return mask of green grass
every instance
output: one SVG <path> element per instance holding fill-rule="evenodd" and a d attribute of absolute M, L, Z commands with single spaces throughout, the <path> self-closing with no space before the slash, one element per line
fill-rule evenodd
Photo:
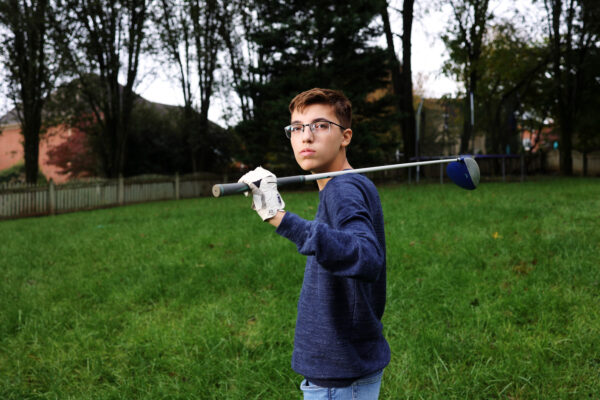
<path fill-rule="evenodd" d="M 155 203 L 50 217 L 0 222 L 0 399 L 300 399 L 299 378 L 290 367 L 297 302 L 305 262 L 293 244 L 278 236 L 250 210 L 249 198 L 236 197 Z M 388 300 L 384 321 L 386 335 L 392 348 L 392 361 L 384 375 L 381 399 L 596 399 L 600 390 L 600 185 L 598 179 L 560 179 L 511 184 L 489 183 L 470 193 L 449 185 L 379 186 L 385 215 L 388 255 Z M 310 219 L 317 209 L 317 193 L 285 193 L 286 208 Z"/>

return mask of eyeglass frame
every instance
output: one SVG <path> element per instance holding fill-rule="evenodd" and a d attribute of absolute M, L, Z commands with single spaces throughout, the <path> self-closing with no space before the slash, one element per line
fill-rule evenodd
<path fill-rule="evenodd" d="M 285 127 L 284 126 L 284 131 L 287 138 L 291 140 L 291 132 L 288 132 L 287 128 L 296 125 L 300 125 L 302 128 L 301 132 L 303 133 L 306 126 L 308 126 L 310 130 L 313 135 L 315 134 L 314 129 L 314 125 L 321 122 L 326 122 L 335 125 L 339 127 L 344 131 L 348 129 L 341 125 L 329 120 L 322 119 L 320 120 L 311 122 L 311 123 L 304 124 L 298 123 L 291 124 Z M 330 132 L 330 127 L 329 130 Z"/>

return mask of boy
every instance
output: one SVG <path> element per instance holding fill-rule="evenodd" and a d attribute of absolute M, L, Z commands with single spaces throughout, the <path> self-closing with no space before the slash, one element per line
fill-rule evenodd
<path fill-rule="evenodd" d="M 253 193 L 253 207 L 265 221 L 276 227 L 276 233 L 294 242 L 300 253 L 307 256 L 304 279 L 298 304 L 298 311 L 291 368 L 305 377 L 300 386 L 305 400 L 320 399 L 378 399 L 383 370 L 390 360 L 390 349 L 382 333 L 381 319 L 384 311 L 386 295 L 386 256 L 383 217 L 378 192 L 370 179 L 358 174 L 348 174 L 318 181 L 320 203 L 314 221 L 307 221 L 284 209 L 285 205 L 278 192 L 275 175 L 260 167 L 243 176 L 239 181 L 248 184 Z M 296 160 L 302 169 L 314 173 L 337 171 L 352 168 L 346 157 L 346 149 L 352 138 L 350 101 L 339 91 L 314 88 L 298 95 L 290 102 L 291 124 L 285 128 L 286 135 L 290 139 Z"/>

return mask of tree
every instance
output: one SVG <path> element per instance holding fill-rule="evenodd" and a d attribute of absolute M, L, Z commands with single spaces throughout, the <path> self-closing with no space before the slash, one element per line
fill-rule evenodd
<path fill-rule="evenodd" d="M 217 57 L 222 47 L 222 41 L 219 35 L 222 31 L 223 17 L 223 6 L 218 0 L 161 0 L 158 10 L 156 21 L 160 29 L 161 47 L 167 55 L 169 60 L 176 64 L 184 102 L 183 125 L 184 132 L 189 136 L 192 163 L 194 171 L 208 168 L 206 161 L 210 156 L 210 144 L 207 139 L 209 127 L 208 113 L 215 88 L 215 72 L 218 66 Z M 193 81 L 197 82 L 197 92 L 192 89 Z M 197 103 L 199 113 L 194 112 L 194 107 Z"/>
<path fill-rule="evenodd" d="M 481 72 L 477 92 L 480 125 L 485 131 L 487 135 L 486 145 L 488 152 L 494 153 L 517 152 L 521 147 L 518 135 L 518 125 L 534 130 L 550 116 L 549 109 L 552 103 L 552 94 L 548 90 L 548 79 L 544 76 L 548 71 L 549 56 L 546 48 L 542 43 L 538 43 L 526 32 L 518 29 L 513 20 L 504 20 L 490 25 L 483 44 L 479 63 Z"/>
<path fill-rule="evenodd" d="M 445 0 L 441 3 L 450 5 L 454 19 L 452 21 L 447 34 L 441 36 L 450 53 L 450 60 L 445 64 L 444 69 L 447 74 L 456 76 L 458 80 L 463 82 L 465 88 L 463 133 L 461 137 L 460 152 L 465 154 L 469 149 L 469 143 L 473 135 L 473 131 L 471 97 L 477 90 L 477 86 L 481 73 L 479 62 L 482 50 L 482 44 L 488 22 L 494 17 L 489 10 L 489 0 Z"/>
<path fill-rule="evenodd" d="M 186 111 L 181 107 L 158 104 L 139 99 L 134 108 L 132 119 L 132 130 L 128 138 L 128 149 L 136 149 L 128 151 L 124 172 L 128 176 L 144 174 L 157 174 L 194 173 L 198 172 L 192 161 L 187 155 L 189 151 L 189 135 L 181 128 L 185 120 L 181 115 Z M 232 149 L 236 147 L 235 137 L 224 129 L 209 121 L 208 130 L 203 135 L 208 145 L 205 161 L 208 166 L 202 170 L 222 173 L 228 166 L 230 162 Z M 196 119 L 199 115 L 194 109 Z"/>
<path fill-rule="evenodd" d="M 580 93 L 587 83 L 584 79 L 585 66 L 589 61 L 591 49 L 597 50 L 597 43 L 600 37 L 600 31 L 598 27 L 600 15 L 600 6 L 597 1 L 589 0 L 543 0 L 548 17 L 548 34 L 550 51 L 552 56 L 552 72 L 553 76 L 556 106 L 556 114 L 560 129 L 560 151 L 561 155 L 560 166 L 561 174 L 572 175 L 572 159 L 573 139 L 582 100 Z"/>
<path fill-rule="evenodd" d="M 93 151 L 83 130 L 75 128 L 71 128 L 71 134 L 66 141 L 48 150 L 48 164 L 56 166 L 60 168 L 59 174 L 67 175 L 71 178 L 77 178 L 97 175 L 98 171 L 97 160 Z"/>
<path fill-rule="evenodd" d="M 127 138 L 131 129 L 131 118 L 135 97 L 134 88 L 137 82 L 140 55 L 146 44 L 149 0 L 65 0 L 60 9 L 62 23 L 59 27 L 61 40 L 58 48 L 63 58 L 65 71 L 78 79 L 78 94 L 87 102 L 87 112 L 91 115 L 82 115 L 85 118 L 91 117 L 98 127 L 87 132 L 98 150 L 103 172 L 106 176 L 114 178 L 124 171 Z M 123 85 L 118 81 L 124 79 Z"/>
<path fill-rule="evenodd" d="M 416 127 L 413 103 L 411 48 L 411 43 L 413 12 L 414 0 L 404 0 L 402 12 L 403 22 L 402 45 L 402 63 L 398 60 L 395 49 L 394 42 L 394 36 L 391 27 L 387 1 L 384 1 L 381 13 L 387 45 L 388 64 L 391 71 L 392 85 L 392 89 L 396 104 L 400 114 L 401 121 L 404 155 L 405 161 L 408 162 L 411 157 L 415 155 L 415 133 Z"/>
<path fill-rule="evenodd" d="M 253 0 L 233 0 L 226 3 L 222 9 L 220 29 L 220 34 L 225 48 L 229 66 L 229 74 L 228 79 L 230 88 L 237 94 L 239 100 L 240 116 L 242 121 L 249 121 L 252 117 L 252 102 L 247 83 L 253 84 L 255 75 L 251 71 L 255 66 L 257 58 L 256 49 L 250 37 L 252 30 L 260 21 L 257 14 L 253 12 Z"/>
<path fill-rule="evenodd" d="M 346 2 L 328 1 L 291 1 L 284 3 L 272 0 L 256 0 L 254 4 L 254 14 L 260 21 L 249 27 L 248 38 L 253 57 L 249 75 L 241 80 L 240 86 L 247 95 L 252 107 L 252 118 L 239 123 L 235 129 L 245 141 L 242 157 L 251 167 L 262 164 L 282 172 L 298 172 L 290 147 L 284 136 L 283 127 L 289 123 L 288 104 L 292 97 L 302 91 L 315 87 L 327 87 L 342 90 L 353 102 L 354 121 L 352 127 L 355 133 L 350 151 L 353 163 L 359 165 L 393 156 L 396 144 L 389 125 L 389 100 L 385 98 L 367 100 L 368 95 L 383 87 L 387 76 L 385 52 L 372 44 L 381 31 L 373 22 L 381 11 L 380 4 L 362 0 L 354 0 Z"/>
<path fill-rule="evenodd" d="M 588 153 L 600 150 L 600 113 L 597 112 L 600 110 L 600 81 L 598 78 L 598 71 L 600 71 L 600 49 L 596 48 L 591 51 L 584 65 L 582 66 L 581 77 L 584 83 L 579 94 L 580 99 L 578 111 L 578 116 L 575 127 L 576 134 L 573 143 L 573 148 L 580 151 L 583 156 L 583 175 L 587 177 L 588 171 Z"/>
<path fill-rule="evenodd" d="M 49 39 L 53 14 L 53 4 L 47 0 L 6 0 L 0 3 L 0 49 L 2 49 L 0 58 L 7 71 L 9 94 L 16 109 L 21 125 L 21 131 L 24 137 L 25 169 L 26 181 L 30 183 L 37 183 L 40 133 L 42 133 L 42 113 L 46 99 L 52 89 L 55 73 L 54 65 L 51 60 L 52 49 Z"/>

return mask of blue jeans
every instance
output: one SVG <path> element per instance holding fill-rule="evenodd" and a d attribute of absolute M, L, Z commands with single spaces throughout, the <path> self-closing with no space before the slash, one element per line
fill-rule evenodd
<path fill-rule="evenodd" d="M 383 372 L 382 370 L 353 382 L 351 386 L 340 388 L 324 388 L 303 380 L 300 387 L 304 395 L 304 400 L 378 400 Z"/>

